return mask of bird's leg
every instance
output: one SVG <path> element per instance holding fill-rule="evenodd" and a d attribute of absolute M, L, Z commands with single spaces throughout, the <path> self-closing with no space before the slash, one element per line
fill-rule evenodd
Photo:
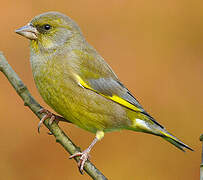
<path fill-rule="evenodd" d="M 68 121 L 62 117 L 54 114 L 47 110 L 43 108 L 39 110 L 39 112 L 40 114 L 45 113 L 45 114 L 41 119 L 38 125 L 38 131 L 40 134 L 40 129 L 41 125 L 46 119 L 50 118 L 49 123 L 50 126 L 53 122 L 54 120 L 58 125 L 59 121 L 61 121 L 70 122 Z"/>
<path fill-rule="evenodd" d="M 97 131 L 96 136 L 92 142 L 87 149 L 82 152 L 78 152 L 70 156 L 69 159 L 79 156 L 80 156 L 79 162 L 78 163 L 78 167 L 81 174 L 83 174 L 84 165 L 86 161 L 90 158 L 90 155 L 89 154 L 92 148 L 96 143 L 97 141 L 102 139 L 104 136 L 104 132 L 102 131 Z"/>
<path fill-rule="evenodd" d="M 83 174 L 83 170 L 85 162 L 90 158 L 90 155 L 89 154 L 91 150 L 94 145 L 98 140 L 96 137 L 94 139 L 88 148 L 82 152 L 79 152 L 74 154 L 69 157 L 69 159 L 79 156 L 81 156 L 78 163 L 78 167 L 81 174 Z"/>

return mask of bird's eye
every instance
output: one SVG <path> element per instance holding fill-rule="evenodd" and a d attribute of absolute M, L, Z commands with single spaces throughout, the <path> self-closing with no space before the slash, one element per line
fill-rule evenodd
<path fill-rule="evenodd" d="M 48 24 L 46 24 L 42 27 L 46 30 L 50 30 L 51 28 L 52 27 Z"/>

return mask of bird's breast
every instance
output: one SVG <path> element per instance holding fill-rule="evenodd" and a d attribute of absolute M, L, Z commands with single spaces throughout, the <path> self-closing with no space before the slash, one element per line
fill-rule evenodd
<path fill-rule="evenodd" d="M 105 98 L 94 92 L 87 89 L 81 87 L 78 83 L 75 74 L 74 70 L 70 64 L 66 61 L 55 59 L 53 59 L 42 63 L 33 63 L 32 68 L 34 79 L 39 92 L 43 98 L 46 103 L 51 107 L 58 113 L 64 117 L 78 126 L 82 128 L 95 133 L 98 130 L 107 130 L 109 131 L 119 129 L 127 125 L 126 114 L 125 109 L 121 106 Z"/>

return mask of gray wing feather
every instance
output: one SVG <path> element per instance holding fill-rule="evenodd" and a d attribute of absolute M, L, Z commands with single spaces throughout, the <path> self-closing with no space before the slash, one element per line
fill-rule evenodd
<path fill-rule="evenodd" d="M 124 99 L 135 106 L 142 110 L 144 113 L 144 110 L 137 100 L 132 95 L 128 90 L 122 83 L 117 80 L 115 80 L 111 78 L 101 78 L 97 79 L 91 79 L 88 81 L 90 84 L 92 88 L 101 93 L 105 95 L 110 95 L 108 96 L 116 95 Z"/>
<path fill-rule="evenodd" d="M 98 79 L 89 79 L 88 81 L 93 89 L 94 89 L 98 92 L 109 96 L 116 95 L 122 98 L 133 105 L 138 108 L 143 112 L 140 113 L 144 114 L 151 120 L 156 124 L 160 126 L 161 128 L 165 128 L 160 124 L 152 117 L 147 113 L 136 99 L 124 85 L 118 80 L 117 80 L 110 78 L 100 78 Z"/>

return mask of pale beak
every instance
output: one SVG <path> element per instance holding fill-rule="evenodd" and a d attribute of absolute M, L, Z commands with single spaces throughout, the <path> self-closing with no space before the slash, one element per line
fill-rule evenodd
<path fill-rule="evenodd" d="M 35 27 L 33 27 L 29 22 L 29 24 L 20 28 L 14 31 L 16 32 L 16 33 L 21 35 L 31 40 L 36 40 L 37 38 L 37 34 L 39 33 Z"/>

